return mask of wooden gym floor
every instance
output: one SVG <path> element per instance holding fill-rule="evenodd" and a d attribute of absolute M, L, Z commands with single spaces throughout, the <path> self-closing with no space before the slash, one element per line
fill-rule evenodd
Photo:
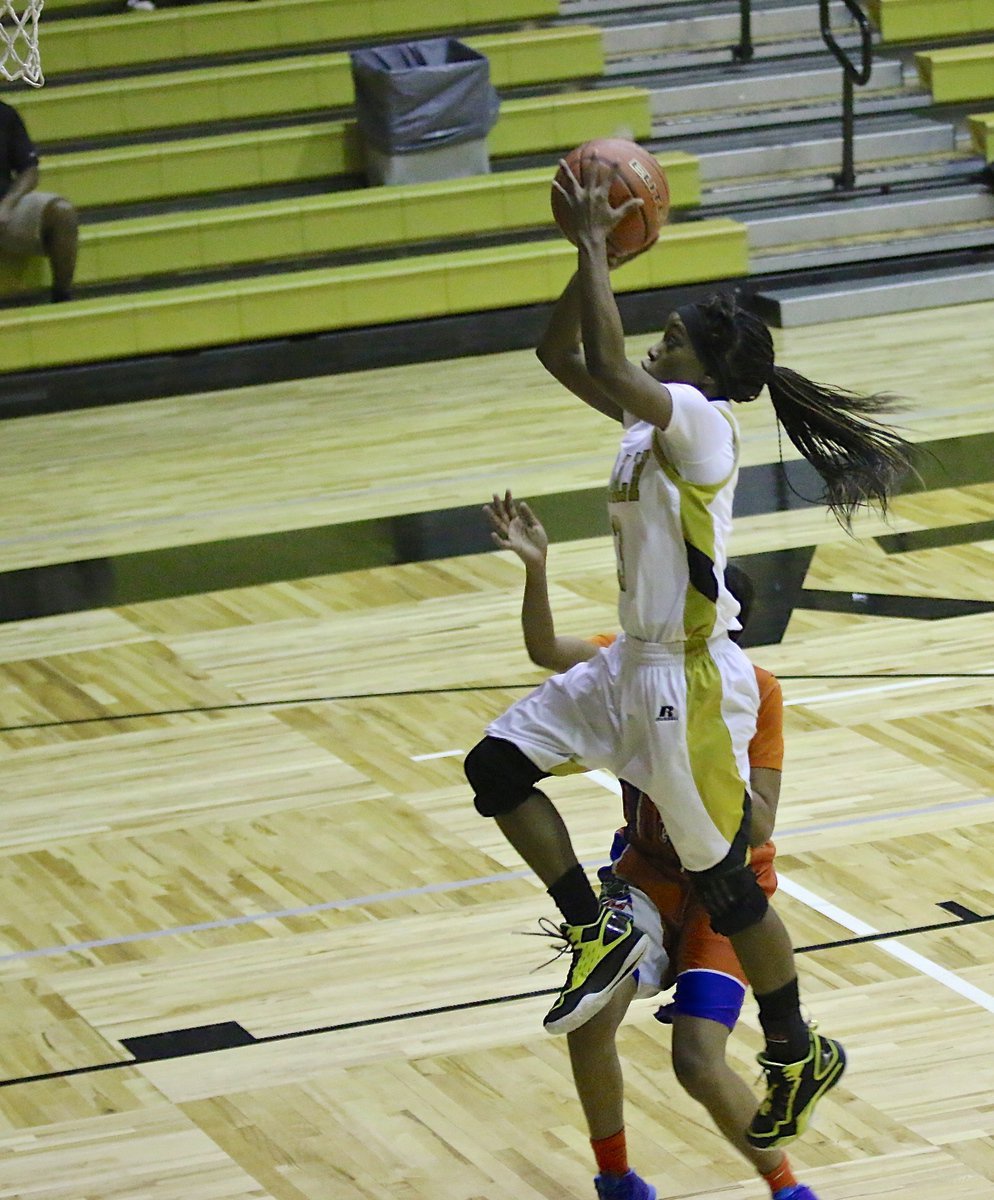
<path fill-rule="evenodd" d="M 61 606 L 80 611 L 0 623 L 0 756 L 2 767 L 0 1197 L 64 1200 L 552 1200 L 591 1197 L 593 1168 L 562 1042 L 540 1032 L 540 1017 L 560 979 L 540 940 L 522 937 L 551 906 L 492 825 L 474 815 L 459 761 L 487 720 L 539 679 L 520 646 L 518 562 L 488 549 L 478 506 L 505 485 L 531 501 L 553 530 L 554 600 L 562 629 L 580 635 L 614 627 L 613 560 L 600 495 L 615 451 L 615 428 L 548 381 L 531 353 L 507 354 L 5 422 L 0 486 L 0 597 L 9 616 Z M 768 400 L 742 410 L 745 468 L 734 547 L 761 584 L 755 657 L 784 681 L 788 751 L 779 830 L 782 898 L 811 1015 L 850 1047 L 851 1069 L 791 1158 L 822 1200 L 990 1200 L 994 1193 L 994 601 L 994 303 L 778 333 L 780 360 L 824 381 L 908 395 L 907 428 L 925 446 L 924 489 L 898 500 L 890 524 L 863 518 L 856 541 L 776 482 L 777 437 Z M 665 1029 L 637 1004 L 623 1032 L 631 1159 L 667 1199 L 760 1200 L 767 1192 L 672 1079 Z M 552 785 L 586 864 L 602 862 L 619 814 L 608 781 L 585 777 Z M 730 1053 L 751 1080 L 759 1038 L 751 999 Z"/>

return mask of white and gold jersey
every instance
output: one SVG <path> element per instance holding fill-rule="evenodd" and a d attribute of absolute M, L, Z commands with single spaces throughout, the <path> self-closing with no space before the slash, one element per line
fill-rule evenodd
<path fill-rule="evenodd" d="M 736 617 L 740 608 L 723 584 L 738 467 L 738 429 L 728 401 L 710 400 L 690 384 L 666 384 L 673 397 L 673 418 L 665 431 L 638 419 L 627 426 L 609 485 L 609 512 L 617 559 L 620 624 L 627 634 L 642 641 L 660 643 L 705 639 L 739 627 Z"/>

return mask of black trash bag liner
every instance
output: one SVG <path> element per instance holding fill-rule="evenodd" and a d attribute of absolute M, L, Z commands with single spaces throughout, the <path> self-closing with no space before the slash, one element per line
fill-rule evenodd
<path fill-rule="evenodd" d="M 356 50 L 350 53 L 358 122 L 363 138 L 384 154 L 403 154 L 485 138 L 498 118 L 499 98 L 490 81 L 488 58 L 455 39 L 444 37 Z"/>

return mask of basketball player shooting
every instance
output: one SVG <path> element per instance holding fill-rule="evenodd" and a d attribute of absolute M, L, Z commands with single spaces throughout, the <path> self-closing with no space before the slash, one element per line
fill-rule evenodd
<path fill-rule="evenodd" d="M 841 1079 L 846 1060 L 841 1044 L 811 1029 L 802 1017 L 790 937 L 747 864 L 750 811 L 748 744 L 755 731 L 759 696 L 752 665 L 728 634 L 737 627 L 737 604 L 723 583 L 740 445 L 732 404 L 754 401 L 766 386 L 784 430 L 825 482 L 825 501 L 845 526 L 861 503 L 885 504 L 913 459 L 911 447 L 872 415 L 893 408 L 890 397 L 857 395 L 817 384 L 775 363 L 770 330 L 724 294 L 670 313 L 662 336 L 639 365 L 628 361 L 609 271 L 608 233 L 638 200 L 611 205 L 612 168 L 591 158 L 563 189 L 577 237 L 578 269 L 555 305 L 537 353 L 545 368 L 585 403 L 623 424 L 622 443 L 609 484 L 609 510 L 617 559 L 621 637 L 605 652 L 548 681 L 493 722 L 464 764 L 479 813 L 494 818 L 509 841 L 544 882 L 564 918 L 563 934 L 573 950 L 568 978 L 544 1022 L 550 1033 L 569 1033 L 598 1013 L 645 953 L 646 939 L 623 914 L 600 908 L 558 811 L 536 784 L 544 777 L 582 767 L 606 769 L 652 796 L 714 930 L 730 939 L 756 997 L 766 1044 L 759 1059 L 766 1075 L 766 1095 L 745 1134 L 751 1145 L 770 1150 L 802 1134 L 819 1099 Z"/>

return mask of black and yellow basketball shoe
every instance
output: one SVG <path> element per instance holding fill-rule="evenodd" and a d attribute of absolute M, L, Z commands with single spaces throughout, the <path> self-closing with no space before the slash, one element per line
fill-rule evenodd
<path fill-rule="evenodd" d="M 597 922 L 587 925 L 561 925 L 561 935 L 566 941 L 572 954 L 571 966 L 564 986 L 544 1020 L 544 1028 L 553 1035 L 566 1034 L 582 1025 L 602 1009 L 619 983 L 633 971 L 649 946 L 649 938 L 635 927 L 627 914 L 602 906 Z"/>
<path fill-rule="evenodd" d="M 846 1056 L 842 1045 L 809 1029 L 809 1053 L 803 1060 L 786 1064 L 774 1063 L 760 1054 L 757 1059 L 766 1075 L 766 1095 L 746 1133 L 747 1142 L 758 1148 L 769 1149 L 786 1144 L 804 1133 L 817 1101 L 839 1081 L 846 1067 Z"/>

